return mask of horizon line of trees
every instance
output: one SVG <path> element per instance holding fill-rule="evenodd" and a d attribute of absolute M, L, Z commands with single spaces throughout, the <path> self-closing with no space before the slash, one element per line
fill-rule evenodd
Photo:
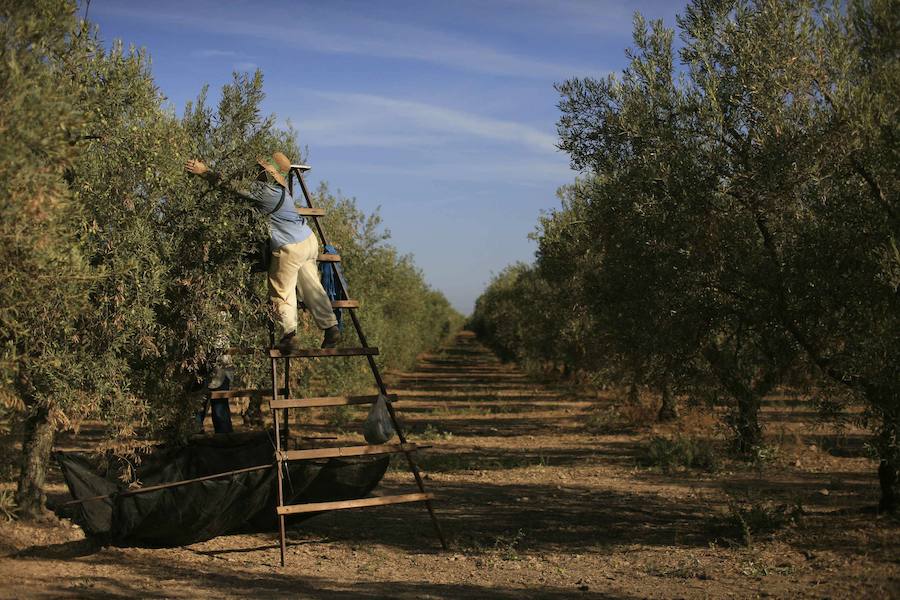
<path fill-rule="evenodd" d="M 168 108 L 152 77 L 146 52 L 116 43 L 105 49 L 94 26 L 79 19 L 72 0 L 0 0 L 0 251 L 0 472 L 18 479 L 16 499 L 20 517 L 40 518 L 46 514 L 44 484 L 56 432 L 77 429 L 85 419 L 99 419 L 106 433 L 97 449 L 135 458 L 158 439 L 182 441 L 195 430 L 194 405 L 185 398 L 222 345 L 264 347 L 267 343 L 265 276 L 250 274 L 248 258 L 266 232 L 266 224 L 246 203 L 183 172 L 185 159 L 199 157 L 230 179 L 254 172 L 255 158 L 279 150 L 301 160 L 295 132 L 280 130 L 259 107 L 264 96 L 262 74 L 235 74 L 215 107 L 209 105 L 205 87 L 179 118 Z M 390 245 L 377 215 L 365 215 L 352 200 L 334 194 L 323 184 L 314 193 L 318 206 L 326 207 L 325 228 L 341 253 L 353 298 L 361 300 L 360 316 L 371 344 L 380 346 L 382 367 L 401 369 L 460 325 L 463 320 L 441 293 L 430 288 L 411 258 Z M 307 365 L 298 374 L 298 391 L 371 388 L 371 376 L 361 361 L 338 360 Z M 241 359 L 242 376 L 265 382 L 264 358 Z M 310 322 L 302 322 L 301 333 L 316 348 L 322 335 Z"/>
<path fill-rule="evenodd" d="M 780 384 L 801 382 L 814 387 L 822 413 L 836 415 L 850 404 L 863 407 L 856 420 L 873 432 L 869 445 L 879 465 L 882 510 L 896 511 L 900 453 L 900 225 L 897 97 L 900 93 L 900 21 L 895 0 L 691 0 L 676 23 L 682 44 L 677 55 L 673 49 L 674 31 L 635 15 L 633 48 L 626 50 L 630 65 L 618 76 L 569 80 L 560 85 L 559 145 L 581 176 L 559 191 L 561 207 L 541 217 L 533 236 L 539 247 L 534 265 L 514 264 L 496 276 L 477 302 L 469 326 L 504 358 L 589 375 L 605 383 L 652 388 L 663 400 L 660 419 L 676 417 L 678 395 L 726 402 L 736 451 L 751 455 L 762 443 L 760 400 Z"/>

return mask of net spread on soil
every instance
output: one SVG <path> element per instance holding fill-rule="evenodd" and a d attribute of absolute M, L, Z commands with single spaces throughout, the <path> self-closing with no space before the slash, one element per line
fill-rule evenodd
<path fill-rule="evenodd" d="M 136 480 L 144 488 L 265 465 L 271 467 L 137 494 L 117 479 L 117 469 L 87 454 L 78 452 L 57 452 L 56 456 L 71 494 L 78 501 L 76 515 L 89 535 L 117 545 L 178 546 L 207 540 L 230 532 L 271 530 L 277 526 L 276 507 L 277 495 L 272 443 L 268 434 L 262 432 L 251 436 L 220 435 L 196 439 L 181 447 L 157 446 L 136 469 Z M 341 458 L 293 463 L 285 470 L 285 504 L 346 500 L 364 497 L 378 485 L 388 467 L 390 456 Z M 290 520 L 299 521 L 313 515 L 297 515 Z"/>

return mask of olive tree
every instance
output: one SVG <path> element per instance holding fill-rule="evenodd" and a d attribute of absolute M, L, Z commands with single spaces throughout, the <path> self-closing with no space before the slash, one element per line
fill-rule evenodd
<path fill-rule="evenodd" d="M 723 192 L 733 198 L 750 233 L 762 248 L 769 300 L 764 306 L 771 318 L 819 375 L 847 390 L 867 407 L 866 417 L 877 433 L 872 445 L 880 461 L 883 509 L 896 510 L 900 402 L 897 372 L 900 324 L 894 247 L 900 230 L 897 200 L 897 112 L 895 99 L 900 82 L 896 2 L 874 0 L 850 2 L 759 2 L 693 3 L 682 21 L 687 44 L 684 53 L 703 100 L 697 104 L 703 119 L 708 161 L 718 160 Z"/>
<path fill-rule="evenodd" d="M 79 209 L 64 177 L 75 158 L 79 141 L 84 134 L 84 114 L 70 102 L 78 84 L 65 74 L 67 67 L 86 58 L 80 30 L 69 3 L 49 0 L 36 3 L 7 1 L 0 3 L 0 129 L 4 133 L 0 151 L 0 237 L 0 352 L 0 394 L 5 418 L 23 425 L 25 437 L 17 502 L 23 515 L 38 517 L 43 512 L 43 483 L 55 425 L 68 418 L 57 402 L 61 398 L 75 410 L 86 400 L 80 389 L 87 375 L 81 369 L 90 343 L 78 334 L 76 321 L 90 309 L 87 295 L 95 273 L 76 243 Z"/>
<path fill-rule="evenodd" d="M 631 61 L 620 78 L 570 80 L 559 87 L 562 97 L 559 127 L 562 148 L 568 152 L 574 166 L 593 174 L 581 188 L 586 199 L 594 268 L 586 275 L 585 296 L 595 323 L 614 350 L 612 355 L 671 401 L 671 386 L 689 389 L 707 385 L 712 379 L 723 393 L 732 398 L 734 410 L 729 420 L 735 431 L 738 450 L 748 452 L 762 441 L 757 415 L 761 397 L 775 385 L 792 361 L 792 351 L 763 308 L 769 304 L 771 292 L 766 284 L 766 258 L 763 245 L 749 233 L 735 201 L 721 191 L 722 176 L 709 159 L 697 105 L 704 97 L 683 78 L 675 74 L 671 32 L 657 22 L 651 28 L 637 15 Z M 663 417 L 674 416 L 671 402 L 660 412 Z"/>
<path fill-rule="evenodd" d="M 147 53 L 115 43 L 107 50 L 89 25 L 76 19 L 74 3 L 61 0 L 9 1 L 0 2 L 0 126 L 5 136 L 0 148 L 0 191 L 3 195 L 0 258 L 0 403 L 3 421 L 11 422 L 23 439 L 17 499 L 23 517 L 45 516 L 43 486 L 56 431 L 77 428 L 84 419 L 99 419 L 105 430 L 99 448 L 138 462 L 143 451 L 159 440 L 184 441 L 194 429 L 194 407 L 188 393 L 202 379 L 207 363 L 227 346 L 266 347 L 269 316 L 264 275 L 251 273 L 250 256 L 267 234 L 265 220 L 229 188 L 187 176 L 182 167 L 188 158 L 200 158 L 238 187 L 256 174 L 256 158 L 278 150 L 302 161 L 294 131 L 276 129 L 273 116 L 262 114 L 263 74 L 235 74 L 212 107 L 205 88 L 178 118 L 153 83 Z M 440 294 L 430 289 L 411 259 L 385 244 L 377 216 L 364 216 L 352 202 L 334 200 L 335 220 L 346 219 L 339 242 L 353 259 L 347 275 L 359 276 L 366 316 L 376 321 L 376 339 L 400 356 L 388 366 L 405 365 L 456 327 L 460 318 Z M 350 388 L 361 380 L 361 362 L 335 361 L 330 382 Z M 241 363 L 247 373 L 265 373 L 261 351 Z"/>
<path fill-rule="evenodd" d="M 183 175 L 184 159 L 199 152 L 219 167 L 242 173 L 264 149 L 292 147 L 291 135 L 273 129 L 271 120 L 260 117 L 261 76 L 239 76 L 225 90 L 217 112 L 208 111 L 202 101 L 180 121 L 167 109 L 153 82 L 145 53 L 116 46 L 106 52 L 88 25 L 76 21 L 73 4 L 47 1 L 38 4 L 4 3 L 0 25 L 4 26 L 2 103 L 7 135 L 2 146 L 3 190 L 9 200 L 3 207 L 3 249 L 3 399 L 13 422 L 23 422 L 23 456 L 17 497 L 22 516 L 43 515 L 43 482 L 56 429 L 77 427 L 83 418 L 98 417 L 108 426 L 106 447 L 129 454 L 161 435 L 183 438 L 191 421 L 191 406 L 184 400 L 185 387 L 196 378 L 218 337 L 232 335 L 237 343 L 264 330 L 239 326 L 248 320 L 228 318 L 240 313 L 265 318 L 245 290 L 252 285 L 244 256 L 259 226 L 246 206 L 220 190 L 206 189 Z"/>
<path fill-rule="evenodd" d="M 553 290 L 566 315 L 556 321 L 557 331 L 581 331 L 549 352 L 581 368 L 606 371 L 607 376 L 650 384 L 671 399 L 670 389 L 726 395 L 734 408 L 729 418 L 740 451 L 749 452 L 762 441 L 758 415 L 761 399 L 789 374 L 815 373 L 832 406 L 841 398 L 865 406 L 862 421 L 874 428 L 873 450 L 879 459 L 883 508 L 895 508 L 898 471 L 898 297 L 897 118 L 898 60 L 896 3 L 889 0 L 842 2 L 751 0 L 697 1 L 689 3 L 678 23 L 682 33 L 681 68 L 676 68 L 671 31 L 636 16 L 634 49 L 629 51 L 630 64 L 618 78 L 570 80 L 561 85 L 560 146 L 585 175 L 566 191 L 562 208 L 541 219 L 537 263 L 495 281 L 479 302 L 479 328 L 513 356 L 528 356 L 523 313 L 497 308 L 526 289 L 524 273 L 534 273 Z"/>

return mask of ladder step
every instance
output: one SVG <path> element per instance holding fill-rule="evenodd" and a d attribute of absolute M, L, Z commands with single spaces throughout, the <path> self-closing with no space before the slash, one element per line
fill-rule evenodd
<path fill-rule="evenodd" d="M 276 400 L 270 400 L 270 409 L 301 408 L 322 407 L 329 406 L 371 404 L 377 400 L 378 395 L 361 395 L 359 396 L 344 396 L 322 397 L 300 398 L 284 398 Z M 386 396 L 390 402 L 394 402 L 397 398 L 397 394 L 391 394 Z"/>
<path fill-rule="evenodd" d="M 325 216 L 325 208 L 296 207 L 297 213 L 302 216 L 313 217 Z"/>
<path fill-rule="evenodd" d="M 359 300 L 336 300 L 331 302 L 331 304 L 334 309 L 343 308 L 359 308 Z M 301 309 L 305 309 L 306 307 L 305 303 L 301 302 L 298 304 Z"/>
<path fill-rule="evenodd" d="M 414 451 L 420 447 L 415 444 L 407 443 L 405 444 L 394 444 L 372 445 L 354 446 L 327 448 L 319 448 L 304 450 L 294 450 L 282 451 L 276 456 L 276 460 L 284 461 L 305 460 L 342 457 L 372 455 L 385 454 Z"/>
<path fill-rule="evenodd" d="M 220 391 L 216 391 L 210 392 L 210 399 L 236 398 L 243 398 L 247 397 L 254 398 L 271 398 L 272 396 L 271 389 L 232 389 L 234 390 Z M 278 391 L 279 395 L 283 395 L 287 393 L 286 389 L 281 389 Z"/>
<path fill-rule="evenodd" d="M 352 500 L 313 503 L 284 506 L 278 506 L 277 513 L 281 516 L 295 514 L 364 507 L 433 500 L 435 495 L 431 493 L 414 493 L 409 494 L 364 498 Z"/>
<path fill-rule="evenodd" d="M 296 169 L 302 172 L 309 171 L 312 167 L 308 165 L 302 164 L 291 164 L 290 167 L 292 169 Z"/>
<path fill-rule="evenodd" d="M 345 356 L 371 356 L 378 355 L 379 351 L 377 347 L 353 347 L 349 348 L 303 349 L 287 354 L 282 354 L 279 350 L 275 349 L 268 350 L 270 358 L 280 358 L 303 357 L 309 358 L 314 357 Z"/>
<path fill-rule="evenodd" d="M 334 254 L 318 254 L 318 262 L 341 262 L 341 259 L 340 255 Z"/>

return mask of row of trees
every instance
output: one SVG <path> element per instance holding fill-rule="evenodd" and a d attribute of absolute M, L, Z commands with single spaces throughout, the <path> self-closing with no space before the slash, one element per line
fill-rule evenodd
<path fill-rule="evenodd" d="M 619 77 L 569 80 L 560 86 L 560 145 L 583 176 L 560 191 L 562 207 L 541 218 L 535 235 L 540 247 L 535 265 L 514 265 L 499 275 L 478 300 L 472 323 L 485 339 L 507 357 L 542 364 L 557 364 L 619 383 L 651 385 L 666 401 L 661 417 L 673 417 L 675 393 L 725 398 L 733 408 L 729 417 L 738 451 L 750 452 L 761 443 L 760 400 L 777 385 L 790 381 L 815 382 L 824 407 L 834 410 L 852 401 L 865 407 L 861 420 L 873 430 L 872 448 L 879 461 L 883 509 L 896 510 L 900 448 L 900 226 L 897 95 L 900 90 L 900 29 L 895 0 L 815 1 L 811 0 L 692 0 L 677 23 L 682 42 L 679 61 L 673 51 L 673 31 L 636 17 L 629 65 Z"/>
<path fill-rule="evenodd" d="M 250 274 L 247 259 L 266 226 L 244 202 L 183 173 L 185 159 L 198 156 L 231 179 L 253 172 L 255 158 L 278 149 L 300 158 L 295 133 L 274 128 L 274 118 L 261 114 L 262 75 L 235 75 L 214 108 L 207 103 L 205 89 L 179 118 L 167 105 L 153 82 L 145 52 L 116 45 L 107 51 L 92 27 L 77 18 L 74 3 L 67 0 L 1 0 L 0 17 L 0 239 L 0 421 L 7 430 L 6 445 L 22 436 L 17 499 L 22 516 L 41 516 L 44 510 L 43 484 L 56 431 L 75 428 L 86 418 L 101 419 L 108 433 L 101 448 L 132 455 L 158 438 L 181 439 L 191 432 L 194 406 L 184 398 L 224 339 L 232 346 L 263 346 L 266 342 L 265 277 Z M 460 319 L 443 296 L 429 288 L 410 259 L 386 244 L 376 216 L 366 217 L 351 200 L 336 197 L 323 186 L 316 196 L 332 212 L 328 224 L 344 258 L 354 297 L 362 301 L 361 319 L 371 325 L 370 342 L 381 346 L 389 367 L 403 366 L 453 328 Z M 364 382 L 357 365 L 339 362 L 326 372 L 325 382 L 357 387 Z M 309 330 L 310 341 L 321 336 Z"/>

